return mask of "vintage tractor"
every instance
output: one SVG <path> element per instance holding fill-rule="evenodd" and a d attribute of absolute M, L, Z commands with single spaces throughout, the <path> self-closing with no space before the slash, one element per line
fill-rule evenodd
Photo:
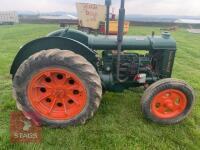
<path fill-rule="evenodd" d="M 19 109 L 24 113 L 26 117 L 33 120 L 38 125 L 45 125 L 53 127 L 64 127 L 71 125 L 83 124 L 94 115 L 100 104 L 102 97 L 102 90 L 106 91 L 121 91 L 130 87 L 143 86 L 147 88 L 141 100 L 141 107 L 145 117 L 156 123 L 163 124 L 175 124 L 183 120 L 191 112 L 195 99 L 193 88 L 183 81 L 171 78 L 173 65 L 176 52 L 176 41 L 166 32 L 159 36 L 152 35 L 148 36 L 123 36 L 123 29 L 125 12 L 124 5 L 124 0 L 121 0 L 121 7 L 119 11 L 119 27 L 118 36 L 98 35 L 89 35 L 80 31 L 69 29 L 64 29 L 51 33 L 47 36 L 30 42 L 22 47 L 16 57 L 12 65 L 10 72 L 13 78 L 13 89 L 17 104 Z M 139 54 L 138 50 L 145 50 L 147 53 L 143 55 Z M 96 55 L 98 50 L 103 54 L 100 56 Z M 133 50 L 137 50 L 134 54 Z"/>

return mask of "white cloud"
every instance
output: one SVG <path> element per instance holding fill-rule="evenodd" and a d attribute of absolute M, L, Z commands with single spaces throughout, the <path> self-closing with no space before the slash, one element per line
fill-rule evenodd
<path fill-rule="evenodd" d="M 186 15 L 190 16 L 191 15 L 200 16 L 200 0 L 178 0 L 132 0 L 134 1 L 129 0 L 127 4 L 126 3 L 127 13 L 132 14 L 141 14 L 160 15 L 169 15 L 167 14 L 174 15 Z"/>
<path fill-rule="evenodd" d="M 126 0 L 126 10 L 127 14 L 144 14 L 149 15 L 147 14 L 154 15 L 186 15 L 190 16 L 192 15 L 196 16 L 200 16 L 200 0 L 147 0 Z M 75 2 L 78 1 L 86 1 L 84 0 L 0 0 L 0 10 L 27 10 L 44 12 L 51 11 L 59 11 L 74 12 L 76 11 Z M 116 12 L 118 12 L 117 9 L 119 5 L 120 0 L 111 0 L 113 1 L 113 5 L 115 8 Z M 89 0 L 92 1 L 105 1 L 103 0 Z"/>

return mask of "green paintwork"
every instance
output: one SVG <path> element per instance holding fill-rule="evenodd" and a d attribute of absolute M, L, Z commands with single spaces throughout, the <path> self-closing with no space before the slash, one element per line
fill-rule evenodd
<path fill-rule="evenodd" d="M 44 37 L 30 42 L 23 46 L 20 50 L 15 58 L 13 63 L 11 69 L 10 73 L 14 76 L 17 70 L 21 64 L 22 63 L 28 58 L 32 55 L 40 51 L 45 50 L 57 48 L 58 49 L 65 50 L 69 50 L 73 51 L 78 54 L 82 55 L 84 57 L 96 67 L 97 60 L 96 56 L 96 52 L 90 49 L 90 48 L 83 44 L 79 42 L 72 39 L 59 37 Z"/>
<path fill-rule="evenodd" d="M 128 53 L 128 50 L 146 50 L 148 53 L 148 55 L 141 55 L 130 53 L 126 54 L 122 54 L 122 63 L 130 64 L 129 68 L 135 66 L 133 70 L 126 72 L 121 73 L 121 75 L 126 75 L 126 73 L 129 73 L 129 79 L 123 83 L 119 83 L 116 78 L 116 65 L 117 59 L 116 55 L 110 51 L 117 50 L 117 36 L 96 35 L 90 35 L 80 31 L 72 29 L 63 29 L 51 33 L 46 37 L 32 41 L 27 44 L 21 48 L 14 61 L 10 71 L 14 78 L 15 74 L 20 65 L 28 58 L 32 55 L 42 50 L 54 49 L 55 48 L 63 50 L 70 50 L 76 53 L 81 55 L 89 61 L 95 67 L 99 74 L 102 80 L 102 84 L 105 89 L 110 90 L 121 90 L 128 87 L 133 86 L 139 86 L 138 82 L 134 80 L 134 77 L 138 72 L 147 74 L 147 78 L 146 82 L 151 84 L 157 80 L 164 78 L 169 78 L 171 77 L 174 60 L 176 52 L 176 41 L 171 37 L 169 33 L 164 33 L 160 36 L 124 36 L 122 46 L 122 50 L 126 50 Z M 97 58 L 95 50 L 103 50 L 104 54 L 100 60 Z M 153 76 L 146 67 L 150 66 L 154 62 L 155 64 L 154 69 L 155 73 Z M 105 69 L 109 66 L 112 70 L 108 71 Z M 122 70 L 125 68 L 121 68 Z"/>
<path fill-rule="evenodd" d="M 90 35 L 89 38 L 88 45 L 93 49 L 100 49 L 113 50 L 117 49 L 117 37 L 115 36 L 101 36 L 103 35 L 98 36 L 94 36 Z M 131 37 L 125 36 L 127 37 L 124 37 L 122 49 L 127 50 L 141 49 L 144 50 L 150 49 L 150 44 L 151 44 L 149 39 L 147 38 L 149 37 Z"/>
<path fill-rule="evenodd" d="M 171 37 L 170 33 L 166 32 L 165 32 L 160 36 L 158 36 L 150 37 L 150 39 L 153 51 L 154 50 L 176 50 L 176 41 Z"/>
<path fill-rule="evenodd" d="M 51 37 L 61 37 L 73 39 L 80 42 L 81 43 L 87 46 L 88 46 L 88 35 L 85 33 L 78 30 L 71 29 L 67 28 L 68 29 L 62 29 L 51 33 L 46 36 Z"/>
<path fill-rule="evenodd" d="M 50 33 L 48 36 L 54 37 L 55 36 L 70 38 L 80 42 L 87 46 L 88 46 L 92 49 L 99 50 L 113 50 L 117 49 L 117 36 L 95 35 L 89 35 L 83 32 L 77 30 L 71 29 L 63 29 Z M 123 45 L 124 46 L 122 46 L 124 50 L 160 50 L 165 49 L 176 50 L 176 41 L 168 34 L 170 33 L 163 33 L 162 36 L 124 36 Z"/>

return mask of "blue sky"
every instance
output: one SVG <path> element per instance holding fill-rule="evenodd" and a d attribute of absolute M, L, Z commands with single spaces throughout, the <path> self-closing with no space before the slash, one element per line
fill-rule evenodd
<path fill-rule="evenodd" d="M 200 16 L 200 0 L 126 0 L 126 13 L 129 14 L 136 14 L 155 15 L 177 15 L 196 16 Z M 14 10 L 25 11 L 49 12 L 58 11 L 75 12 L 76 10 L 75 3 L 78 1 L 86 2 L 87 1 L 97 1 L 102 3 L 105 0 L 0 0 L 0 11 Z M 120 0 L 112 0 L 113 2 L 113 6 L 117 12 L 119 5 Z"/>

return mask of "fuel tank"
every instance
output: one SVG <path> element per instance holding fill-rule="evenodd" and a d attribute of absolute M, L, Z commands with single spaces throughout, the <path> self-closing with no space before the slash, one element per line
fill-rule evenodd
<path fill-rule="evenodd" d="M 153 36 L 155 35 L 147 36 L 124 36 L 122 47 L 123 50 L 171 50 L 176 50 L 176 41 L 171 37 L 170 33 L 166 32 L 165 32 L 158 36 Z M 76 30 L 72 29 L 69 29 L 65 30 L 60 30 L 49 34 L 48 36 L 56 36 L 73 39 L 95 50 L 113 50 L 117 49 L 117 36 L 109 35 L 110 36 L 102 35 L 95 35 L 87 34 L 83 32 Z"/>

